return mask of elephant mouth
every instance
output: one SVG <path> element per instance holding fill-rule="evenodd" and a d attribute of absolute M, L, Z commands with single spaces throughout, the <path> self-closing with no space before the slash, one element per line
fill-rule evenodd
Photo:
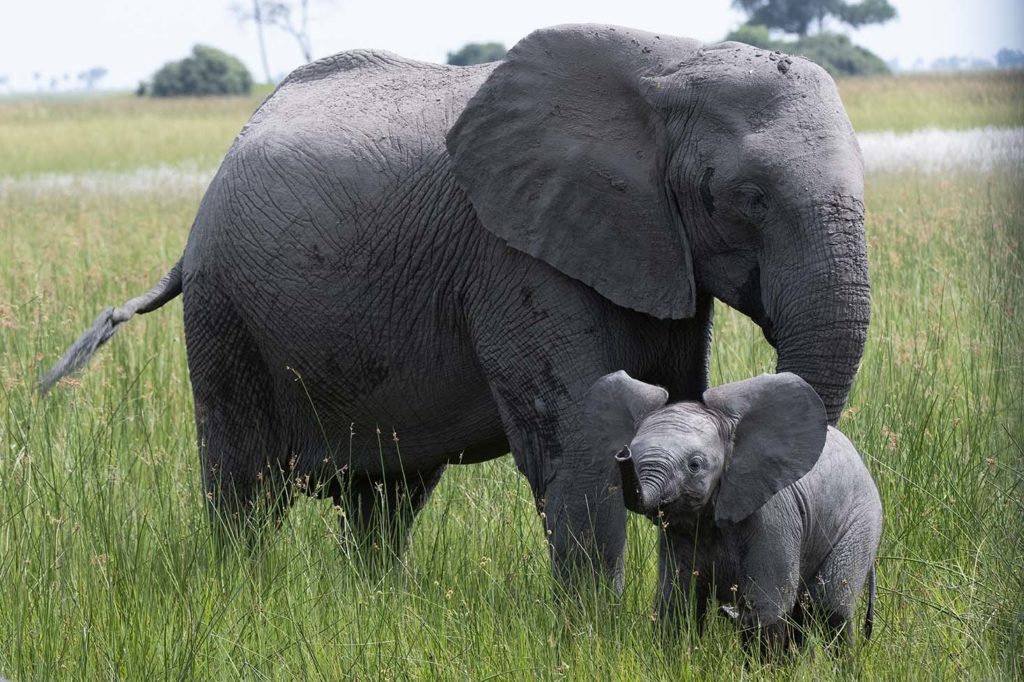
<path fill-rule="evenodd" d="M 669 520 L 691 519 L 701 514 L 707 506 L 710 496 L 702 497 L 683 494 L 673 499 L 660 502 L 656 507 L 655 516 Z"/>
<path fill-rule="evenodd" d="M 644 480 L 642 471 L 638 471 L 638 464 L 627 445 L 615 458 L 620 470 L 624 502 L 628 509 L 656 521 L 660 519 L 671 518 L 690 517 L 704 509 L 711 496 L 711 492 L 704 494 L 691 494 L 685 488 L 673 491 L 670 496 L 662 496 L 665 489 L 664 485 L 653 484 Z"/>
<path fill-rule="evenodd" d="M 761 284 L 761 267 L 759 262 L 749 271 L 745 280 L 736 295 L 736 305 L 729 304 L 755 322 L 762 331 L 766 340 L 773 348 L 777 349 L 777 339 L 772 321 L 768 316 L 763 300 Z"/>

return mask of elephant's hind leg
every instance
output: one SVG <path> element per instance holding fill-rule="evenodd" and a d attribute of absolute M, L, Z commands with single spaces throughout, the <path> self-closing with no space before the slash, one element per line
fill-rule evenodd
<path fill-rule="evenodd" d="M 274 408 L 272 383 L 257 346 L 226 298 L 212 287 L 198 294 L 194 289 L 186 292 L 185 309 L 189 366 L 194 396 L 197 433 L 205 494 L 214 527 L 253 540 L 265 526 L 278 523 L 291 501 L 286 472 L 286 455 Z"/>
<path fill-rule="evenodd" d="M 341 521 L 342 548 L 352 562 L 360 566 L 382 568 L 393 564 L 404 553 L 415 516 L 423 507 L 442 476 L 445 466 L 431 470 L 380 477 L 358 477 L 340 482 L 333 494 L 335 502 L 344 512 Z"/>

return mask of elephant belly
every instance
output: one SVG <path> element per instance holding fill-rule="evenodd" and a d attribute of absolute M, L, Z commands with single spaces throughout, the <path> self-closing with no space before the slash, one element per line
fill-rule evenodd
<path fill-rule="evenodd" d="M 186 253 L 187 270 L 207 272 L 210 285 L 222 288 L 258 346 L 274 388 L 274 402 L 296 464 L 304 470 L 348 464 L 368 473 L 433 468 L 448 461 L 481 461 L 509 451 L 497 409 L 465 329 L 459 301 L 463 279 L 455 273 L 473 245 L 444 214 L 415 219 L 384 202 L 374 213 L 335 212 L 315 197 L 277 223 L 246 224 L 225 210 L 208 212 L 222 220 L 205 222 L 202 212 Z M 282 203 L 259 206 L 255 214 L 264 216 L 288 207 Z M 234 203 L 258 202 L 262 197 L 249 195 Z"/>
<path fill-rule="evenodd" d="M 320 449 L 314 426 L 321 424 L 333 443 L 351 444 L 355 450 L 342 458 L 351 458 L 364 470 L 410 468 L 431 468 L 452 460 L 459 460 L 468 449 L 471 459 L 483 459 L 504 454 L 503 429 L 486 382 L 477 373 L 472 359 L 460 352 L 455 342 L 446 350 L 442 344 L 437 352 L 418 353 L 408 348 L 408 338 L 391 338 L 374 347 L 342 344 L 310 348 L 297 363 L 318 375 L 311 383 L 287 378 L 278 388 L 279 403 L 296 406 L 297 423 L 305 435 L 306 446 L 315 457 Z M 423 333 L 410 328 L 410 335 Z"/>
<path fill-rule="evenodd" d="M 275 376 L 277 410 L 287 415 L 296 452 L 309 458 L 310 467 L 322 462 L 325 448 L 338 459 L 367 472 L 431 468 L 468 454 L 473 460 L 507 453 L 501 423 L 487 384 L 466 341 L 456 328 L 440 328 L 427 300 L 405 305 L 390 292 L 363 290 L 358 297 L 331 307 L 329 301 L 340 301 L 340 293 L 317 303 L 315 294 L 310 293 L 310 307 L 318 310 L 315 326 L 303 326 L 305 315 L 289 306 L 271 306 L 260 315 L 275 322 L 263 346 L 269 372 Z M 386 305 L 359 305 L 366 300 L 388 301 Z M 350 283 L 343 277 L 338 283 L 340 290 Z"/>

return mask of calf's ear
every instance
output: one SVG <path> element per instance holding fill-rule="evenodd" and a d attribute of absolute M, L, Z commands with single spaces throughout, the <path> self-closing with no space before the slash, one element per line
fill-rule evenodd
<path fill-rule="evenodd" d="M 611 457 L 618 453 L 633 440 L 640 422 L 648 415 L 667 404 L 668 394 L 665 389 L 632 378 L 623 370 L 602 376 L 592 385 L 585 396 L 582 414 L 583 426 L 592 453 L 598 457 Z"/>
<path fill-rule="evenodd" d="M 793 373 L 763 374 L 754 378 L 709 389 L 703 395 L 704 404 L 723 415 L 727 423 L 734 424 L 731 441 L 731 454 L 722 477 L 715 505 L 715 519 L 718 524 L 742 521 L 766 503 L 774 495 L 806 474 L 816 463 L 823 449 L 827 433 L 827 418 L 823 403 L 812 387 Z"/>

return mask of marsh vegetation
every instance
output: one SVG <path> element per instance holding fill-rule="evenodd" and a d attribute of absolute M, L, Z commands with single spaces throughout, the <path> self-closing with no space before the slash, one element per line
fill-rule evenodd
<path fill-rule="evenodd" d="M 874 638 L 842 661 L 828 657 L 817 646 L 777 665 L 747 664 L 731 624 L 721 619 L 666 650 L 655 640 L 650 617 L 656 554 L 654 528 L 639 518 L 630 522 L 626 589 L 618 605 L 595 593 L 575 605 L 554 602 L 544 540 L 528 488 L 508 457 L 480 465 L 451 468 L 420 517 L 404 564 L 380 577 L 352 568 L 338 544 L 338 510 L 323 501 L 302 500 L 253 557 L 246 548 L 216 556 L 200 487 L 179 300 L 125 328 L 83 377 L 66 381 L 44 401 L 33 392 L 33 380 L 103 308 L 143 291 L 178 258 L 202 190 L 169 191 L 158 181 L 135 192 L 94 192 L 0 184 L 0 585 L 0 673 L 13 679 L 207 679 L 398 678 L 737 679 L 756 674 L 779 679 L 1010 679 L 1024 673 L 1024 537 L 1022 531 L 1024 480 L 1024 166 L 1008 162 L 985 169 L 869 171 L 867 227 L 874 302 L 869 344 L 841 428 L 861 450 L 882 494 L 886 520 L 879 562 L 879 596 Z M 140 168 L 213 169 L 258 99 L 153 101 L 117 98 L 0 102 L 0 176 L 24 180 L 44 173 L 133 172 Z M 858 131 L 1024 125 L 1024 81 L 1017 75 L 849 81 L 840 85 Z M 753 323 L 723 306 L 717 311 L 712 382 L 736 381 L 773 368 L 774 356 Z"/>

